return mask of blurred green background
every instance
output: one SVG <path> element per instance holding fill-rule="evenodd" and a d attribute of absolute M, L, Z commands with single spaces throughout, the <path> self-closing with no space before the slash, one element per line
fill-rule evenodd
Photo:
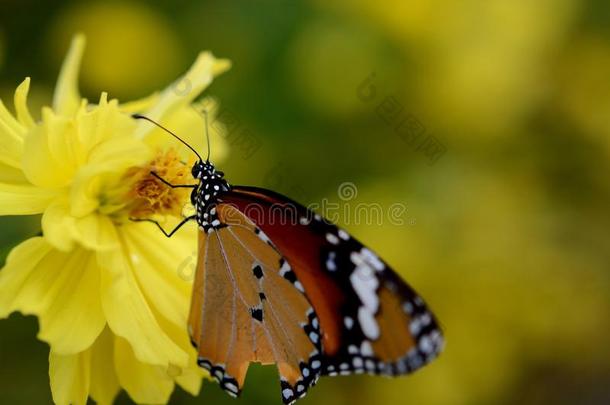
<path fill-rule="evenodd" d="M 361 376 L 324 379 L 301 403 L 343 405 L 379 402 L 422 404 L 609 404 L 610 400 L 610 4 L 603 0 L 497 0 L 275 1 L 267 0 L 213 1 L 97 2 L 6 0 L 0 1 L 0 97 L 10 102 L 15 87 L 26 76 L 32 76 L 31 102 L 36 111 L 50 100 L 57 73 L 72 33 L 83 30 L 89 38 L 81 76 L 81 91 L 93 101 L 103 90 L 125 102 L 165 86 L 190 65 L 199 50 L 208 49 L 233 61 L 234 67 L 210 88 L 237 131 L 229 136 L 230 156 L 221 165 L 232 183 L 270 187 L 309 204 L 327 199 L 345 205 L 377 203 L 386 208 L 398 203 L 407 205 L 401 225 L 385 219 L 382 224 L 359 224 L 348 215 L 338 221 L 386 258 L 425 297 L 442 321 L 448 344 L 440 359 L 413 376 L 393 380 Z M 47 370 L 47 347 L 36 340 L 36 319 L 15 315 L 0 322 L 0 402 L 15 404 L 50 403 Z M 280 403 L 279 384 L 273 368 L 251 367 L 241 404 Z M 0 218 L 1 261 L 13 245 L 38 231 L 38 219 Z M 171 404 L 237 404 L 209 382 L 196 399 L 177 389 Z M 336 193 L 343 182 L 355 183 L 358 195 L 344 202 Z M 421 145 L 422 139 L 433 143 L 439 153 Z M 117 402 L 126 405 L 131 400 L 123 393 Z"/>

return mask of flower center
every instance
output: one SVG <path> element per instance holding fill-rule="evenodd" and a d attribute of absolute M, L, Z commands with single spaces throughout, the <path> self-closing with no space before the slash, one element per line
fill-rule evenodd
<path fill-rule="evenodd" d="M 175 185 L 194 184 L 194 180 L 191 175 L 190 165 L 183 163 L 174 148 L 166 151 L 159 152 L 153 160 L 145 166 L 132 169 L 126 175 L 133 185 L 127 196 L 130 201 L 128 208 L 130 216 L 136 218 L 148 218 L 154 215 L 169 215 L 180 216 L 186 204 L 189 200 L 190 188 L 173 188 L 164 183 L 151 173 L 155 173 L 169 183 Z"/>

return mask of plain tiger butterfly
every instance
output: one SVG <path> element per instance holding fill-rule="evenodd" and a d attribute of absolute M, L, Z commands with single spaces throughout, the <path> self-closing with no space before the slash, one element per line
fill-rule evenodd
<path fill-rule="evenodd" d="M 166 232 L 160 224 L 150 219 L 133 219 L 155 223 L 168 238 L 188 221 L 195 220 L 199 227 L 197 268 L 194 282 L 188 329 L 192 343 L 198 352 L 198 361 L 230 396 L 240 396 L 250 362 L 276 364 L 280 375 L 281 395 L 284 404 L 290 404 L 304 396 L 320 377 L 366 373 L 375 375 L 396 376 L 411 373 L 435 358 L 443 348 L 443 338 L 437 321 L 422 299 L 382 259 L 349 234 L 303 206 L 275 192 L 255 187 L 230 185 L 209 160 L 209 136 L 208 157 L 204 161 L 197 151 L 168 129 L 144 116 L 136 114 L 134 118 L 148 121 L 169 133 L 189 148 L 199 158 L 191 169 L 195 184 L 183 185 L 170 184 L 155 173 L 151 173 L 169 187 L 192 188 L 191 201 L 195 209 L 194 214 L 185 218 L 172 232 Z"/>

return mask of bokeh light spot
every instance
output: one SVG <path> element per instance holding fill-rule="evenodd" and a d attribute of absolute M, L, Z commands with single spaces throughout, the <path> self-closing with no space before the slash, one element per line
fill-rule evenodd
<path fill-rule="evenodd" d="M 83 60 L 81 81 L 83 88 L 96 94 L 103 90 L 109 92 L 111 96 L 124 98 L 145 94 L 175 76 L 183 65 L 183 54 L 180 43 L 170 24 L 162 14 L 145 4 L 129 2 L 120 3 L 116 2 L 100 3 L 81 3 L 69 6 L 60 13 L 51 26 L 49 38 L 54 64 L 60 61 L 72 35 L 76 32 L 82 32 L 86 34 L 88 42 L 87 51 Z"/>
<path fill-rule="evenodd" d="M 358 86 L 375 71 L 383 77 L 388 75 L 376 71 L 381 68 L 391 70 L 393 66 L 392 55 L 387 54 L 388 49 L 377 39 L 374 31 L 370 32 L 363 28 L 346 23 L 342 24 L 330 21 L 320 20 L 307 26 L 297 36 L 288 56 L 288 64 L 290 72 L 290 82 L 294 85 L 297 92 L 312 109 L 325 115 L 345 117 L 362 110 L 364 106 L 357 94 Z"/>

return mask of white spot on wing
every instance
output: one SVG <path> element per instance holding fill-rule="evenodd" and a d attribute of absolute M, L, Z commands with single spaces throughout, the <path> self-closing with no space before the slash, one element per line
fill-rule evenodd
<path fill-rule="evenodd" d="M 364 341 L 361 343 L 361 347 L 360 350 L 362 355 L 365 356 L 373 356 L 374 353 L 373 350 L 371 343 L 368 341 Z"/>
<path fill-rule="evenodd" d="M 420 339 L 419 344 L 419 349 L 426 354 L 429 354 L 433 352 L 434 348 L 432 341 L 429 336 L 425 336 Z"/>
<path fill-rule="evenodd" d="M 286 273 L 290 271 L 291 269 L 289 264 L 284 260 L 281 267 L 279 272 L 280 276 L 284 277 Z"/>
<path fill-rule="evenodd" d="M 358 320 L 360 324 L 362 330 L 364 334 L 368 339 L 375 340 L 379 338 L 380 334 L 379 327 L 375 318 L 374 314 L 369 311 L 366 307 L 360 307 L 358 311 Z"/>
<path fill-rule="evenodd" d="M 344 240 L 349 240 L 350 238 L 349 234 L 345 231 L 341 229 L 338 232 L 339 237 Z"/>
<path fill-rule="evenodd" d="M 368 310 L 374 314 L 377 310 L 379 306 L 379 299 L 376 291 L 379 285 L 379 281 L 368 266 L 364 265 L 357 267 L 350 276 L 350 280 L 353 288 L 363 304 Z"/>
<path fill-rule="evenodd" d="M 419 316 L 418 318 L 415 318 L 410 322 L 409 327 L 411 334 L 415 336 L 418 335 L 421 330 L 422 327 Z"/>
<path fill-rule="evenodd" d="M 335 271 L 337 270 L 337 266 L 335 261 L 336 255 L 336 253 L 334 252 L 329 252 L 329 254 L 326 262 L 326 266 L 329 271 Z"/>
<path fill-rule="evenodd" d="M 333 234 L 329 233 L 327 233 L 326 236 L 327 241 L 332 244 L 335 245 L 337 245 L 339 242 L 339 240 L 337 236 Z"/>
<path fill-rule="evenodd" d="M 226 389 L 232 392 L 233 392 L 237 393 L 238 389 L 236 385 L 230 382 L 226 382 L 223 384 Z"/>

